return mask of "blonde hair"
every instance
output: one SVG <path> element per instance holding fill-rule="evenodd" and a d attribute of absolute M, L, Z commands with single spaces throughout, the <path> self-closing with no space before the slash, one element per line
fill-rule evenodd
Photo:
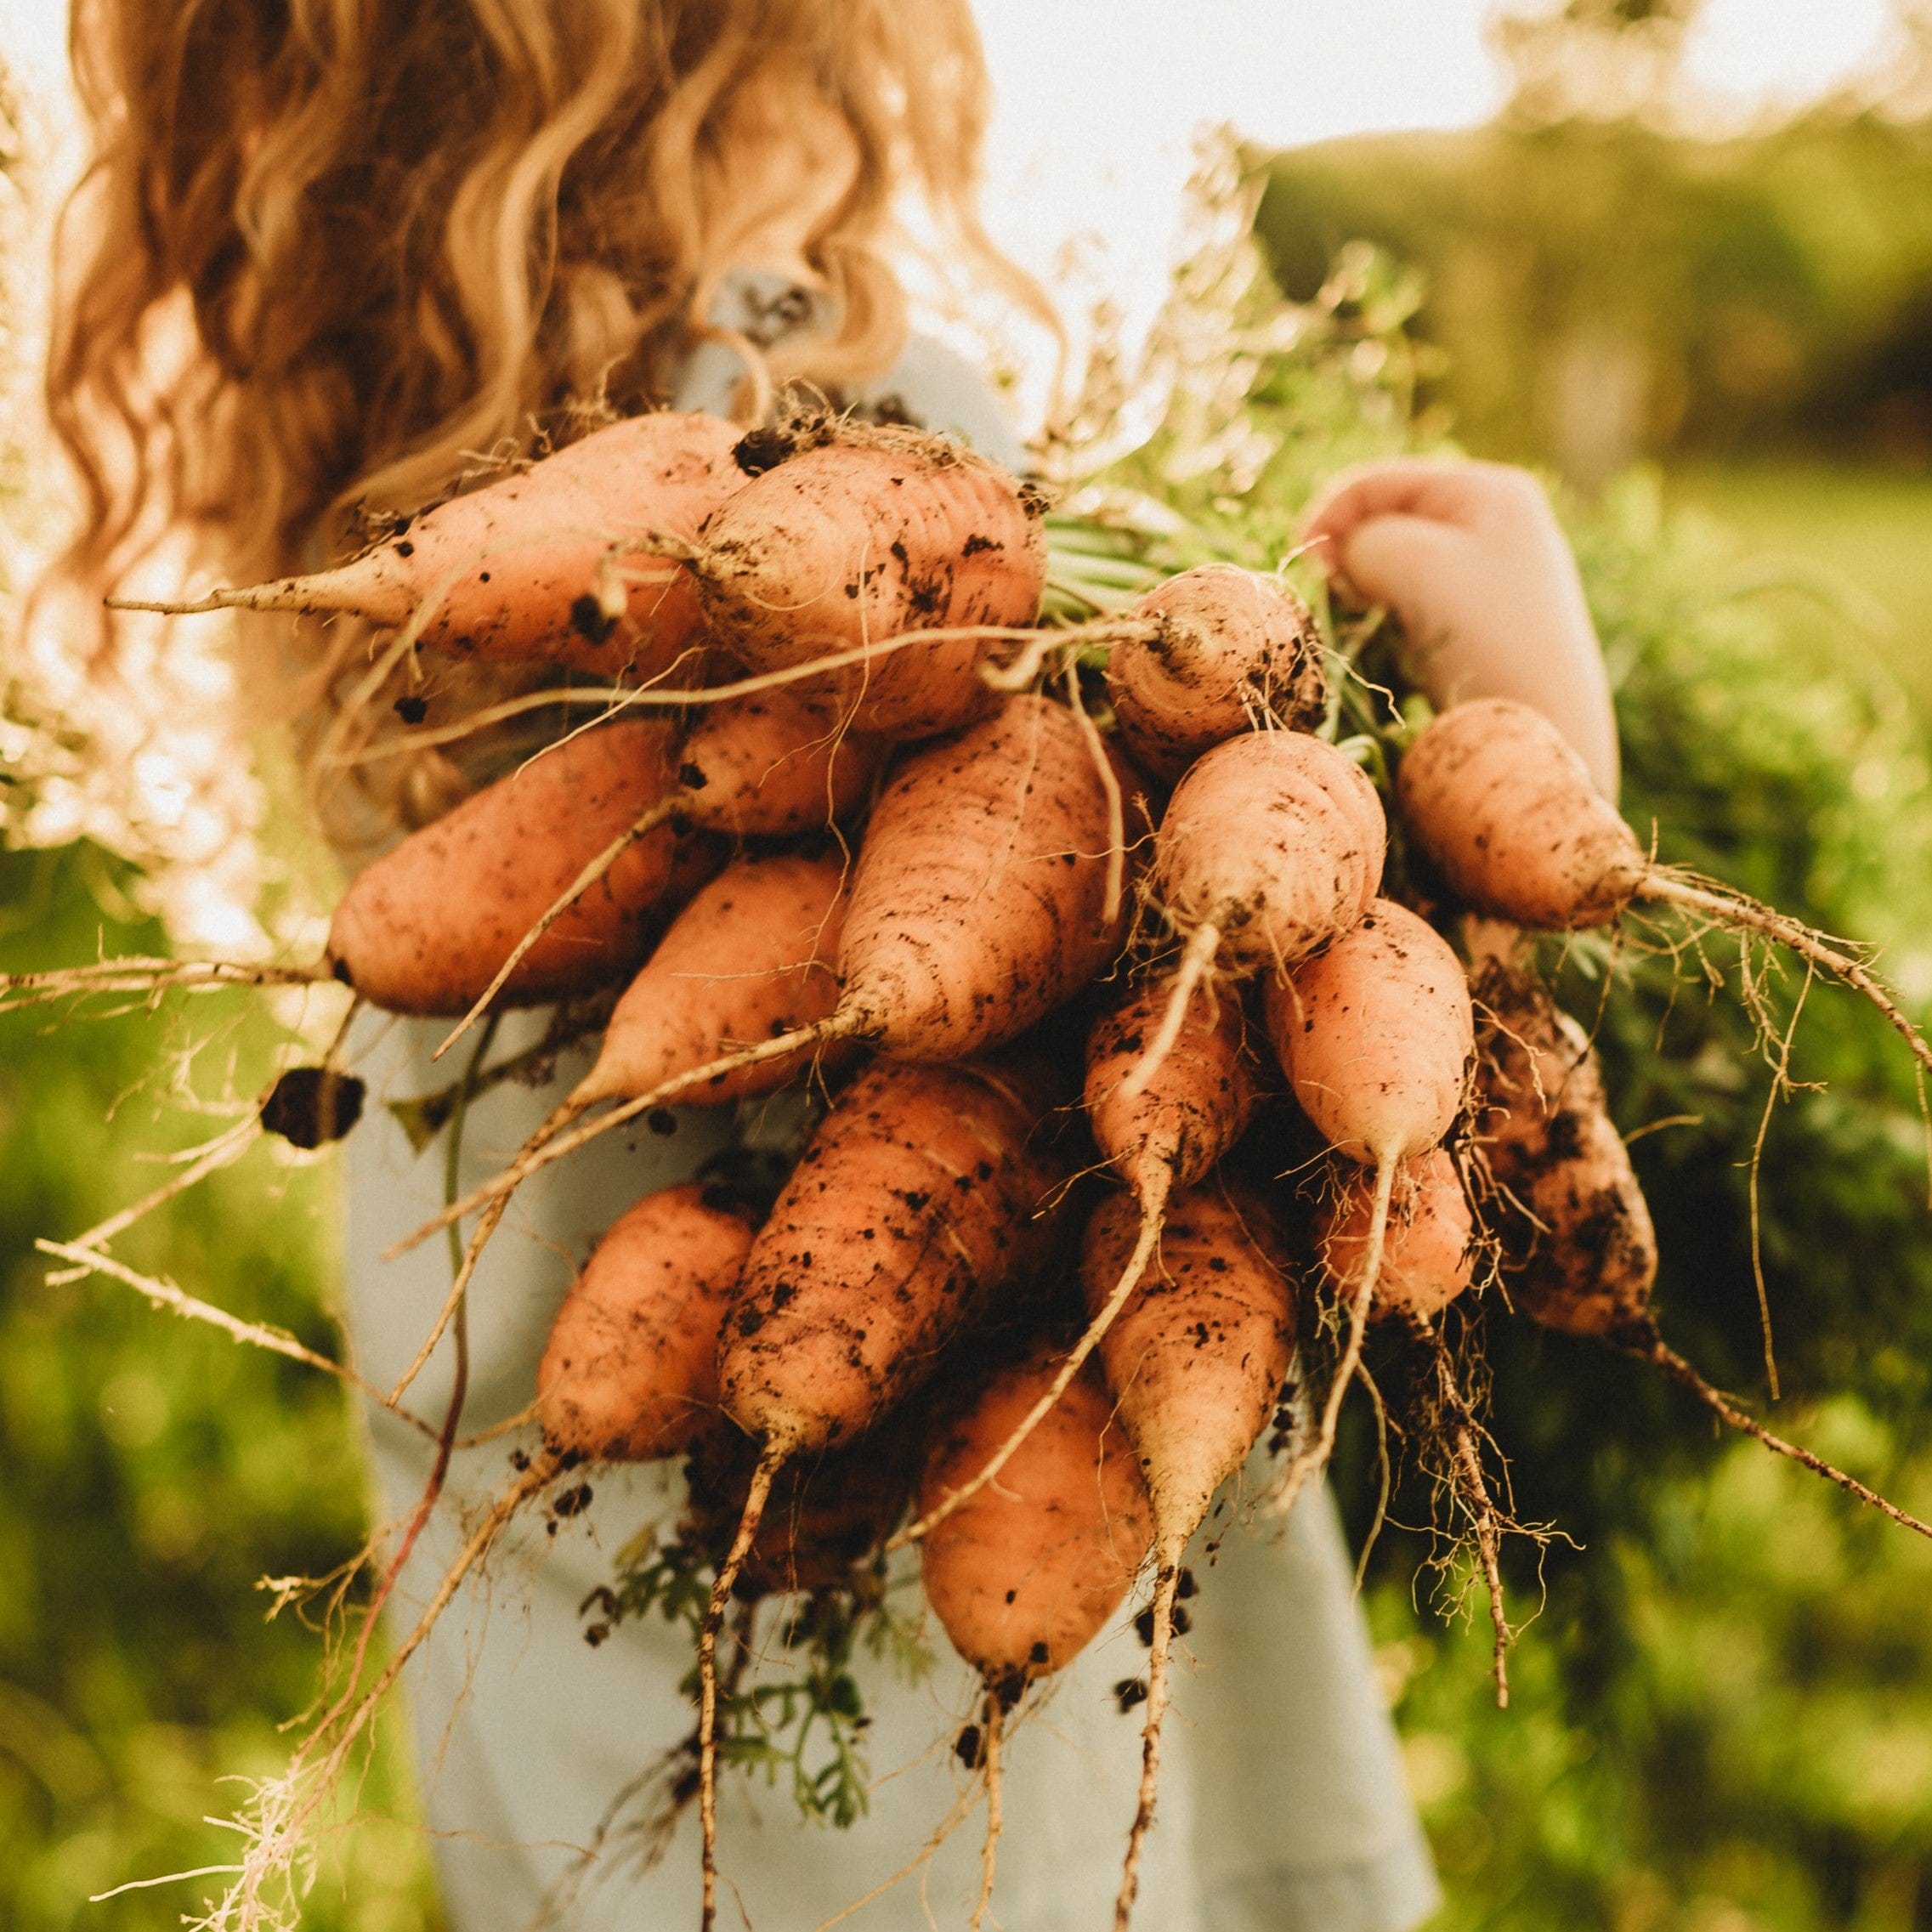
<path fill-rule="evenodd" d="M 990 91 L 967 0 L 77 0 L 72 31 L 76 83 L 96 139 L 93 161 L 65 213 L 48 395 L 52 420 L 84 487 L 84 524 L 60 570 L 71 581 L 110 589 L 167 530 L 193 531 L 206 560 L 229 574 L 270 575 L 310 563 L 316 534 L 339 546 L 351 505 L 410 510 L 450 488 L 474 450 L 523 447 L 571 403 L 598 396 L 622 413 L 655 405 L 706 314 L 738 242 L 784 204 L 824 189 L 802 253 L 836 299 L 836 330 L 746 357 L 761 375 L 748 416 L 789 376 L 833 387 L 883 371 L 904 342 L 905 300 L 887 252 L 899 182 L 920 188 L 944 239 L 1023 302 L 1034 298 L 979 228 L 974 195 Z"/>

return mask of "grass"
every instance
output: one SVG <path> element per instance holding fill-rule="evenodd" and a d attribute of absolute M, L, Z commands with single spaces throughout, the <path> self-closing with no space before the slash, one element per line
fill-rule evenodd
<path fill-rule="evenodd" d="M 1830 467 L 1817 462 L 1766 462 L 1683 466 L 1669 470 L 1665 494 L 1674 505 L 1708 513 L 1736 531 L 1754 567 L 1802 566 L 1821 586 L 1850 587 L 1849 603 L 1878 654 L 1912 693 L 1924 714 L 1932 717 L 1932 475 Z"/>

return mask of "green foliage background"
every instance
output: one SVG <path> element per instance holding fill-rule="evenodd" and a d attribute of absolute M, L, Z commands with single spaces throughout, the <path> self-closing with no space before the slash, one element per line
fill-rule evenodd
<path fill-rule="evenodd" d="M 1489 1704 L 1485 1635 L 1415 1595 L 1420 1535 L 1391 1527 L 1374 1545 L 1368 1601 L 1449 1896 L 1443 1928 L 1921 1932 L 1932 1915 L 1932 1552 L 1748 1445 L 1721 1442 L 1679 1397 L 1606 1351 L 1544 1336 L 1498 1316 L 1489 1323 L 1499 1442 L 1514 1466 L 1520 1514 L 1560 1523 L 1577 1544 L 1514 1554 L 1516 1604 L 1544 1606 L 1516 1647 L 1512 1708 Z M 207 1001 L 176 1018 L 0 1019 L 0 1922 L 25 1929 L 169 1926 L 188 1901 L 182 1891 L 133 1893 L 90 1909 L 85 1895 L 135 1877 L 223 1860 L 221 1775 L 273 1768 L 284 1748 L 273 1730 L 311 1696 L 319 1640 L 290 1623 L 263 1623 L 258 1575 L 325 1570 L 356 1545 L 364 1504 L 354 1444 L 337 1391 L 300 1369 L 144 1309 L 111 1283 L 48 1287 L 32 1238 L 80 1229 L 154 1183 L 145 1157 L 219 1129 L 167 1103 L 168 1047 L 203 1044 L 204 1091 L 256 1091 L 268 1042 L 241 1008 Z M 1663 512 L 1655 480 L 1640 475 L 1572 520 L 1625 723 L 1632 817 L 1657 825 L 1659 847 L 1825 924 L 1888 941 L 1891 966 L 1924 993 L 1932 854 L 1924 752 L 1904 700 L 1828 608 L 1750 591 L 1721 532 Z M 1765 1272 L 1787 1388 L 1782 1424 L 1923 1510 L 1932 1507 L 1926 1380 L 1932 1366 L 1924 1146 L 1905 1057 L 1867 1013 L 1822 988 L 1809 998 L 1793 1072 L 1830 1085 L 1776 1108 L 1762 1170 Z M 1717 1378 L 1757 1395 L 1762 1380 L 1743 1169 L 1771 1079 L 1736 1006 L 1626 951 L 1603 1010 L 1603 1037 L 1625 1126 L 1695 1114 L 1636 1146 L 1668 1255 L 1660 1298 L 1667 1332 Z M 1188 507 L 1219 547 L 1274 561 L 1308 487 L 1340 462 L 1408 441 L 1401 335 L 1413 298 L 1381 263 L 1357 258 L 1255 399 L 1281 447 L 1244 499 L 1163 481 L 1155 450 L 1136 473 Z M 330 1346 L 328 1170 L 277 1164 L 263 1148 L 130 1238 L 129 1260 Z M 127 909 L 113 864 L 82 849 L 0 857 L 0 971 L 34 966 L 159 943 Z M 311 1912 L 315 1926 L 424 1928 L 434 1919 L 417 1842 L 404 1824 L 345 1837 Z M 1606 955 L 1578 944 L 1563 967 L 1574 1006 L 1596 1011 Z M 407 1802 L 393 1737 L 360 1798 L 378 1816 Z M 1358 1531 L 1369 1514 L 1368 1443 L 1355 1439 L 1340 1477 Z M 1422 1499 L 1403 1493 L 1397 1517 L 1422 1521 Z"/>

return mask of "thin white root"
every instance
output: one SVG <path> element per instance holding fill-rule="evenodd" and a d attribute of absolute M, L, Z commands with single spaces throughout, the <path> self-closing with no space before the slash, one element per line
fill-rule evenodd
<path fill-rule="evenodd" d="M 396 1400 L 366 1382 L 344 1365 L 312 1351 L 284 1330 L 246 1321 L 184 1292 L 172 1283 L 142 1274 L 110 1256 L 81 1245 L 40 1238 L 35 1241 L 36 1250 L 76 1264 L 62 1278 L 80 1278 L 91 1272 L 105 1275 L 134 1289 L 154 1306 L 218 1329 L 237 1341 L 257 1346 L 326 1373 L 386 1408 L 433 1441 L 440 1432 L 427 1420 L 400 1407 Z"/>
<path fill-rule="evenodd" d="M 987 1700 L 982 1760 L 985 1776 L 988 1810 L 987 1830 L 983 1852 L 980 1890 L 969 1924 L 969 1932 L 980 1932 L 991 1902 L 996 1874 L 998 1844 L 1003 1829 L 1003 1776 L 1000 1754 L 1006 1712 L 999 1692 L 989 1689 Z"/>
<path fill-rule="evenodd" d="M 1080 728 L 1108 802 L 1108 862 L 1102 916 L 1102 926 L 1111 928 L 1119 919 L 1125 887 L 1125 810 L 1120 783 L 1098 730 L 1086 710 L 1080 692 L 1077 664 L 1069 663 L 1067 672 L 1068 704 Z"/>
<path fill-rule="evenodd" d="M 88 966 L 0 977 L 0 1013 L 62 998 L 109 994 L 150 996 L 169 991 L 203 992 L 230 989 L 263 989 L 332 983 L 332 968 L 324 961 L 308 966 L 261 966 L 237 962 L 182 960 L 142 957 L 126 957 L 94 961 Z"/>
<path fill-rule="evenodd" d="M 69 1247 L 93 1252 L 208 1176 L 235 1163 L 263 1135 L 258 1115 L 252 1114 L 203 1149 L 202 1153 L 163 1185 L 73 1239 Z M 49 1274 L 49 1284 L 59 1285 L 80 1278 L 83 1267 Z"/>
<path fill-rule="evenodd" d="M 1170 1176 L 1164 1174 L 1158 1188 L 1143 1204 L 1140 1236 L 1119 1279 L 1055 1374 L 1051 1383 L 997 1450 L 972 1478 L 918 1520 L 897 1533 L 885 1545 L 888 1554 L 921 1539 L 1000 1474 L 1011 1458 L 1058 1402 L 1095 1347 L 1108 1331 L 1143 1276 L 1159 1243 Z"/>
<path fill-rule="evenodd" d="M 631 847 L 675 813 L 686 794 L 675 790 L 650 806 L 581 869 L 577 875 L 520 939 L 475 1002 L 431 1056 L 438 1062 L 480 1020 L 525 956 L 537 944 L 552 925 L 615 865 Z"/>
<path fill-rule="evenodd" d="M 699 1640 L 700 1695 L 699 1742 L 700 1800 L 702 1853 L 702 1898 L 700 1932 L 715 1932 L 717 1899 L 717 1641 L 738 1575 L 755 1539 L 775 1477 L 789 1456 L 788 1447 L 768 1442 L 752 1476 L 744 1510 L 733 1543 L 716 1577 Z"/>
<path fill-rule="evenodd" d="M 1176 1600 L 1185 1539 L 1164 1541 L 1159 1556 L 1157 1582 L 1152 1608 L 1152 1629 L 1147 1682 L 1147 1708 L 1143 1731 L 1142 1765 L 1135 1818 L 1130 1830 L 1114 1912 L 1114 1932 L 1126 1932 L 1137 1893 L 1140 1864 L 1146 1839 L 1153 1821 L 1158 1788 L 1162 1722 L 1169 1699 L 1169 1671 Z"/>
<path fill-rule="evenodd" d="M 1121 1083 L 1119 1092 L 1122 1098 L 1132 1101 L 1142 1094 L 1170 1052 L 1182 1029 L 1191 1000 L 1217 954 L 1221 936 L 1221 926 L 1210 920 L 1204 921 L 1190 937 L 1174 977 L 1169 1000 L 1155 1037 Z"/>
<path fill-rule="evenodd" d="M 394 1260 L 457 1220 L 510 1193 L 532 1174 L 643 1113 L 727 1074 L 851 1034 L 853 1023 L 836 1012 L 827 1018 L 725 1056 L 676 1076 L 571 1132 L 560 1132 L 551 1123 L 574 1119 L 590 1102 L 565 1102 L 509 1166 L 385 1250 L 382 1259 Z"/>
<path fill-rule="evenodd" d="M 1773 940 L 1853 988 L 1872 1003 L 1905 1041 L 1921 1067 L 1932 1073 L 1932 1045 L 1922 1036 L 1888 990 L 1861 961 L 1803 924 L 1746 897 L 1707 889 L 1662 869 L 1646 874 L 1639 896 L 1703 914 L 1720 925 L 1748 929 Z"/>
<path fill-rule="evenodd" d="M 1866 1485 L 1810 1452 L 1773 1433 L 1740 1408 L 1726 1393 L 1708 1381 L 1692 1364 L 1670 1347 L 1653 1331 L 1643 1340 L 1623 1344 L 1640 1359 L 1647 1361 L 1702 1401 L 1725 1423 L 1833 1483 L 1900 1525 L 1932 1538 L 1932 1525 L 1907 1512 Z"/>
<path fill-rule="evenodd" d="M 1380 1276 L 1397 1162 L 1385 1157 L 1378 1162 L 1372 1215 L 1362 1276 L 1351 1305 L 1346 1343 L 1325 1399 L 1320 1425 L 1314 1440 L 1296 1454 L 1273 1491 L 1262 1501 L 1262 1512 L 1279 1518 L 1289 1514 L 1308 1480 L 1323 1471 L 1332 1453 L 1344 1400 L 1361 1362 L 1368 1318 Z"/>
<path fill-rule="evenodd" d="M 195 1924 L 205 1932 L 258 1932 L 286 1923 L 267 1895 L 277 1886 L 286 1886 L 312 1856 L 313 1829 L 318 1814 L 331 1798 L 355 1743 L 414 1652 L 422 1645 L 469 1572 L 484 1559 L 521 1505 L 558 1474 L 562 1459 L 546 1450 L 496 1499 L 469 1537 L 413 1629 L 399 1646 L 371 1688 L 354 1703 L 319 1765 L 309 1760 L 346 1708 L 346 1700 L 327 1715 L 297 1750 L 283 1776 L 263 1785 L 258 1793 L 249 1842 L 236 1881 L 223 1901 Z"/>

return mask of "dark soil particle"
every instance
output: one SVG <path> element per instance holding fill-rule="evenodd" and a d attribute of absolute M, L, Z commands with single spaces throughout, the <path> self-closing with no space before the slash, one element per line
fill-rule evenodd
<path fill-rule="evenodd" d="M 797 445 L 793 436 L 785 430 L 769 428 L 755 429 L 748 433 L 734 448 L 733 458 L 746 475 L 756 476 L 777 467 L 796 453 Z"/>
<path fill-rule="evenodd" d="M 980 1766 L 982 1741 L 980 1729 L 977 1725 L 968 1725 L 960 1733 L 955 1745 L 955 1754 L 966 1770 L 974 1771 Z"/>
<path fill-rule="evenodd" d="M 594 595 L 586 592 L 574 599 L 570 609 L 570 625 L 575 632 L 590 643 L 599 644 L 604 642 L 614 626 L 615 621 Z"/>
<path fill-rule="evenodd" d="M 361 1116 L 366 1089 L 361 1079 L 324 1067 L 291 1068 L 280 1077 L 260 1109 L 263 1127 L 301 1148 L 311 1150 L 343 1138 L 355 1125 Z"/>
<path fill-rule="evenodd" d="M 998 550 L 1002 547 L 995 540 L 977 533 L 968 536 L 963 547 L 961 554 L 963 558 L 970 558 L 979 553 Z"/>
<path fill-rule="evenodd" d="M 688 791 L 697 791 L 705 789 L 708 784 L 708 777 L 701 767 L 688 760 L 680 766 L 678 775 L 678 786 Z"/>
<path fill-rule="evenodd" d="M 407 694 L 397 699 L 393 707 L 395 715 L 405 723 L 412 726 L 422 723 L 427 717 L 428 707 L 427 700 L 419 695 Z"/>

